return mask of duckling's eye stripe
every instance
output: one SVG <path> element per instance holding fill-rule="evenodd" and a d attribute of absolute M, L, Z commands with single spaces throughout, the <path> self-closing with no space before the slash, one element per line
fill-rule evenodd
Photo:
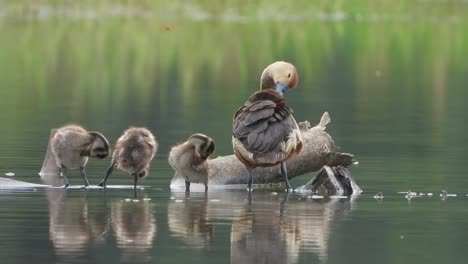
<path fill-rule="evenodd" d="M 106 148 L 100 147 L 98 147 L 93 150 L 96 152 L 102 152 L 106 151 Z"/>
<path fill-rule="evenodd" d="M 205 137 L 198 135 L 193 135 L 192 138 L 201 139 L 199 140 L 206 141 L 206 137 Z"/>

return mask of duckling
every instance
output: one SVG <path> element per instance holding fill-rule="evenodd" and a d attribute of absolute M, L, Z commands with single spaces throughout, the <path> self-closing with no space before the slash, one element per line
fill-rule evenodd
<path fill-rule="evenodd" d="M 234 115 L 233 120 L 233 135 L 232 139 L 235 156 L 244 164 L 248 172 L 248 190 L 251 191 L 253 180 L 252 170 L 257 167 L 268 167 L 280 164 L 280 170 L 286 184 L 287 191 L 292 190 L 288 179 L 285 161 L 301 152 L 303 143 L 301 134 L 298 124 L 292 115 L 293 111 L 286 104 L 284 96 L 285 92 L 296 87 L 298 83 L 298 75 L 296 69 L 292 64 L 282 61 L 278 61 L 265 68 L 261 76 L 260 91 L 255 92 L 248 100 Z"/>
<path fill-rule="evenodd" d="M 215 142 L 209 137 L 203 134 L 194 134 L 189 137 L 187 141 L 181 144 L 172 147 L 168 159 L 169 163 L 179 174 L 185 178 L 186 193 L 190 191 L 190 183 L 203 183 L 205 186 L 205 192 L 208 192 L 208 168 L 207 159 L 215 151 Z"/>
<path fill-rule="evenodd" d="M 105 188 L 108 177 L 113 171 L 114 166 L 121 170 L 126 172 L 134 177 L 134 196 L 136 199 L 136 188 L 138 179 L 146 177 L 148 173 L 150 163 L 154 156 L 158 148 L 158 144 L 153 135 L 148 129 L 139 127 L 132 127 L 127 129 L 117 141 L 112 157 L 112 161 L 111 164 L 107 170 L 105 178 L 97 185 Z"/>
<path fill-rule="evenodd" d="M 110 149 L 107 139 L 100 132 L 89 132 L 77 125 L 68 125 L 58 129 L 56 133 L 51 140 L 51 149 L 65 182 L 65 187 L 70 186 L 67 176 L 68 170 L 80 169 L 81 176 L 85 183 L 85 186 L 89 186 L 89 182 L 86 174 L 85 167 L 88 161 L 88 157 L 102 159 L 109 155 Z"/>

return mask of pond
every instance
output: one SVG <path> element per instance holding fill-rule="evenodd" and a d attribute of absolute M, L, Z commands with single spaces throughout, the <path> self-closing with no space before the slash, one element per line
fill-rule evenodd
<path fill-rule="evenodd" d="M 467 112 L 466 106 L 468 75 L 468 2 L 463 0 L 445 1 L 409 1 L 396 4 L 392 1 L 294 1 L 156 1 L 5 1 L 0 4 L 0 176 L 27 182 L 42 183 L 39 175 L 51 129 L 73 122 L 101 132 L 113 143 L 128 126 L 144 126 L 153 131 L 161 145 L 147 177 L 142 183 L 146 188 L 138 192 L 139 202 L 130 201 L 132 190 L 64 190 L 60 189 L 0 190 L 0 251 L 6 263 L 208 263 L 461 263 L 468 257 L 465 246 L 468 238 L 468 182 L 465 159 L 468 155 Z M 189 194 L 171 191 L 169 184 L 174 172 L 167 162 L 169 148 L 197 132 L 204 133 L 216 140 L 215 156 L 231 155 L 232 115 L 259 86 L 259 78 L 264 67 L 278 59 L 296 64 L 300 80 L 298 88 L 287 95 L 287 102 L 293 108 L 296 120 L 317 123 L 323 112 L 329 111 L 332 121 L 327 130 L 343 152 L 353 153 L 360 164 L 349 169 L 364 192 L 359 196 L 345 199 L 332 198 L 312 199 L 305 195 L 269 189 L 254 189 L 250 204 L 245 190 L 213 190 L 207 194 L 196 192 Z M 89 181 L 96 185 L 102 178 L 111 159 L 89 161 L 87 168 Z M 116 171 L 108 184 L 132 185 L 132 177 Z M 291 180 L 292 187 L 300 187 L 316 174 L 310 173 Z M 409 190 L 433 194 L 408 200 L 403 193 Z M 72 185 L 82 184 L 79 173 L 75 171 L 68 176 Z M 443 199 L 438 195 L 443 189 L 458 196 Z M 378 192 L 384 193 L 382 201 L 372 198 Z M 11 171 L 15 176 L 4 176 Z"/>

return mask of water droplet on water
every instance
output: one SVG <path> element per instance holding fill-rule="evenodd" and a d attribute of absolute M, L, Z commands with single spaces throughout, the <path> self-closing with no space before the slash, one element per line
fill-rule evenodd
<path fill-rule="evenodd" d="M 324 198 L 324 196 L 318 195 L 311 195 L 313 196 L 309 196 L 306 198 L 313 199 L 320 199 Z"/>
<path fill-rule="evenodd" d="M 10 177 L 16 176 L 15 175 L 15 173 L 11 172 L 8 172 L 3 175 Z"/>
<path fill-rule="evenodd" d="M 383 193 L 381 192 L 378 193 L 373 196 L 374 199 L 378 199 L 381 200 L 385 197 L 383 197 Z"/>

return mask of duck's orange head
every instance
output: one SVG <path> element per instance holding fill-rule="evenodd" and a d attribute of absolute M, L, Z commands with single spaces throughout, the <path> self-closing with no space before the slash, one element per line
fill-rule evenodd
<path fill-rule="evenodd" d="M 297 71 L 294 65 L 290 63 L 282 61 L 278 61 L 271 64 L 265 68 L 261 76 L 260 85 L 260 90 L 269 89 L 274 89 L 278 92 L 282 94 L 288 90 L 296 87 L 298 83 L 298 76 Z"/>

